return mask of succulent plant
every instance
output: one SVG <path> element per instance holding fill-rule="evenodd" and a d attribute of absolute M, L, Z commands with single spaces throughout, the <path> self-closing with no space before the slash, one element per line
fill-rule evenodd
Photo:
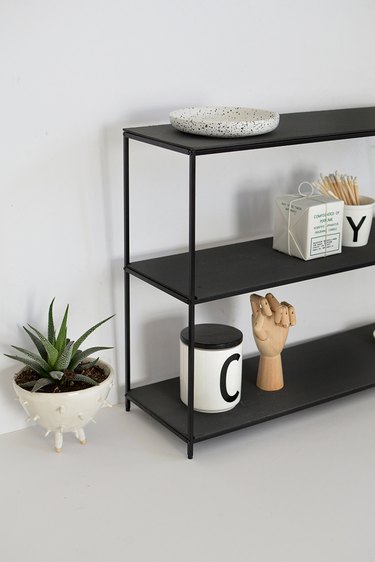
<path fill-rule="evenodd" d="M 92 347 L 81 351 L 80 346 L 93 331 L 113 317 L 113 315 L 94 325 L 76 340 L 72 342 L 67 336 L 67 324 L 69 305 L 67 305 L 59 331 L 56 335 L 53 313 L 54 298 L 49 306 L 48 319 L 48 337 L 44 336 L 39 330 L 28 324 L 28 328 L 23 327 L 35 345 L 37 353 L 15 346 L 11 345 L 24 356 L 5 354 L 6 356 L 23 363 L 34 371 L 39 377 L 36 381 L 32 381 L 19 385 L 25 388 L 30 388 L 35 392 L 52 383 L 56 383 L 60 387 L 67 385 L 71 380 L 82 381 L 94 386 L 99 383 L 81 372 L 86 369 L 95 365 L 99 358 L 92 361 L 81 363 L 88 357 L 98 351 L 112 348 L 102 346 Z"/>

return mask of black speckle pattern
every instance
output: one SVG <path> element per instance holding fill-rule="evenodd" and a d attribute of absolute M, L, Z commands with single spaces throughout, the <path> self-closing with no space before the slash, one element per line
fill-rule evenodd
<path fill-rule="evenodd" d="M 170 121 L 173 127 L 184 132 L 197 135 L 231 138 L 258 135 L 267 133 L 275 129 L 279 123 L 279 114 L 271 111 L 251 108 L 237 107 L 190 107 L 179 110 L 176 110 L 170 113 Z"/>

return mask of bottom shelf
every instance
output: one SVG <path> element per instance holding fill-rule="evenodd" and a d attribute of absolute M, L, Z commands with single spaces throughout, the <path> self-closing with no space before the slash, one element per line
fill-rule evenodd
<path fill-rule="evenodd" d="M 214 414 L 194 413 L 194 442 L 198 442 L 243 428 L 345 396 L 375 386 L 375 341 L 372 334 L 375 327 L 373 324 L 287 348 L 282 354 L 285 386 L 280 392 L 265 392 L 258 389 L 255 385 L 258 361 L 258 356 L 243 361 L 243 377 L 241 401 L 234 409 L 224 413 Z M 187 407 L 179 400 L 179 377 L 135 388 L 128 392 L 127 396 L 129 400 L 137 405 L 185 441 L 188 441 L 187 422 Z"/>

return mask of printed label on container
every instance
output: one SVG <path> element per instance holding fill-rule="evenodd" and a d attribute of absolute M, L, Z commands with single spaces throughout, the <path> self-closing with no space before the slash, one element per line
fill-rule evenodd
<path fill-rule="evenodd" d="M 311 256 L 316 255 L 324 255 L 333 252 L 337 252 L 340 247 L 340 234 L 333 234 L 325 236 L 326 235 L 311 238 L 310 253 Z"/>

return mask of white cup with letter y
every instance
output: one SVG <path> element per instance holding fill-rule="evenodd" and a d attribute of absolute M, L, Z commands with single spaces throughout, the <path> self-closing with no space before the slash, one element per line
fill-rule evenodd
<path fill-rule="evenodd" d="M 342 245 L 348 247 L 358 247 L 366 245 L 368 241 L 373 218 L 375 199 L 365 196 L 360 196 L 360 205 L 344 205 L 343 233 L 342 236 Z"/>

